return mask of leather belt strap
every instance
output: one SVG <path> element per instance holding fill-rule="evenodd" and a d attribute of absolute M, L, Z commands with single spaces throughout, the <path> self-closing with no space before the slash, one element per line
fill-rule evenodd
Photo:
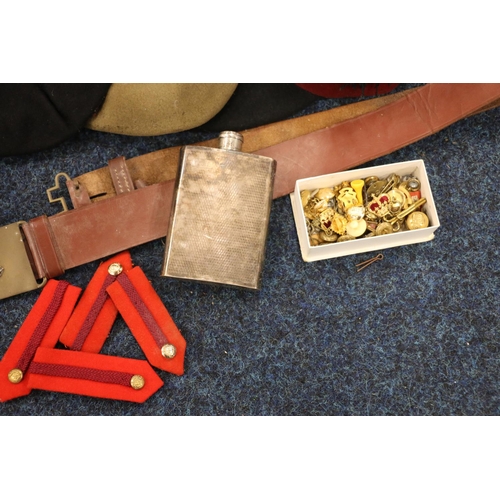
<path fill-rule="evenodd" d="M 402 92 L 339 107 L 309 115 L 274 123 L 240 132 L 244 138 L 241 150 L 250 153 L 299 137 L 372 112 L 400 99 L 406 95 L 417 90 L 411 89 Z M 141 179 L 146 186 L 175 179 L 176 175 L 180 150 L 182 146 L 173 146 L 124 161 L 133 179 Z M 90 197 L 98 200 L 115 195 L 117 191 L 108 167 L 101 168 L 74 178 L 75 182 L 84 185 Z M 218 147 L 218 138 L 195 143 L 194 145 L 208 147 Z"/>
<path fill-rule="evenodd" d="M 163 237 L 166 233 L 174 185 L 172 181 L 153 185 L 95 203 L 91 203 L 74 210 L 62 212 L 51 217 L 41 216 L 22 226 L 34 258 L 34 262 L 42 262 L 42 267 L 36 267 L 35 275 L 39 279 L 44 277 L 54 277 L 62 274 L 65 270 L 115 254 L 143 243 Z"/>
<path fill-rule="evenodd" d="M 428 84 L 409 91 L 345 107 L 253 129 L 242 133 L 244 137 L 243 150 L 277 159 L 274 199 L 292 192 L 297 179 L 349 169 L 410 144 L 443 129 L 456 121 L 499 104 L 500 100 L 500 84 Z M 67 182 L 74 204 L 78 208 L 49 217 L 43 216 L 22 225 L 32 255 L 31 259 L 37 279 L 57 276 L 66 270 L 165 236 L 167 231 L 179 151 L 177 147 L 162 150 L 129 160 L 121 159 L 112 162 L 111 168 L 100 169 Z M 215 141 L 200 143 L 206 146 L 216 146 Z M 98 201 L 90 201 L 98 195 Z"/>
<path fill-rule="evenodd" d="M 260 154 L 268 148 L 281 144 L 286 148 L 294 138 L 298 141 L 314 132 L 337 126 L 351 120 L 358 119 L 364 132 L 363 142 L 367 140 L 373 143 L 375 139 L 365 135 L 373 131 L 368 129 L 363 123 L 374 119 L 372 115 L 378 115 L 377 111 L 381 110 L 380 115 L 386 117 L 384 126 L 389 123 L 389 130 L 375 130 L 378 142 L 387 145 L 387 153 L 396 150 L 421 138 L 416 133 L 413 138 L 411 128 L 405 131 L 411 136 L 405 138 L 405 143 L 401 144 L 403 130 L 397 130 L 402 125 L 401 119 L 411 127 L 409 121 L 418 120 L 418 113 L 428 105 L 428 111 L 439 128 L 426 130 L 427 136 L 464 117 L 487 110 L 500 105 L 500 97 L 497 84 L 429 84 L 422 87 L 359 102 L 308 115 L 271 124 L 240 132 L 244 139 L 241 151 Z M 150 185 L 175 179 L 181 146 L 174 146 L 123 161 L 135 183 Z M 114 196 L 118 191 L 114 184 L 108 166 L 80 175 L 74 179 L 75 183 L 84 185 L 89 196 L 99 201 L 107 197 Z M 443 117 L 433 110 L 436 105 L 453 107 L 449 112 L 450 122 L 439 127 L 438 123 Z M 196 143 L 197 146 L 218 147 L 218 138 Z M 341 127 L 334 132 L 340 140 L 348 133 Z M 277 181 L 285 175 L 278 164 Z M 392 103 L 398 103 L 389 114 L 389 108 Z M 408 99 L 408 105 L 403 109 L 404 99 Z M 490 93 L 497 95 L 492 100 Z M 397 133 L 394 137 L 394 128 Z"/>
<path fill-rule="evenodd" d="M 434 84 L 424 86 L 400 99 L 376 111 L 334 126 L 260 150 L 256 154 L 273 157 L 277 162 L 278 166 L 273 195 L 277 197 L 293 192 L 297 179 L 348 170 L 408 145 L 437 132 L 457 121 L 470 115 L 485 105 L 499 99 L 500 84 Z"/>

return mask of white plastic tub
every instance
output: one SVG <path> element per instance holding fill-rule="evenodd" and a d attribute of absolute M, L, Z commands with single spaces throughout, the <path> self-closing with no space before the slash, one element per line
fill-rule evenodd
<path fill-rule="evenodd" d="M 290 194 L 292 207 L 302 256 L 303 260 L 307 262 L 339 257 L 347 255 L 368 252 L 393 247 L 431 241 L 440 224 L 423 159 L 348 171 L 308 178 L 300 179 L 296 183 L 294 192 Z M 422 209 L 429 218 L 429 227 L 420 229 L 406 230 L 390 234 L 342 242 L 338 242 L 314 246 L 310 246 L 300 195 L 301 191 L 335 186 L 344 181 L 351 181 L 355 179 L 363 179 L 373 175 L 382 179 L 388 177 L 392 172 L 401 176 L 410 175 L 417 177 L 420 181 L 421 196 L 427 200 Z"/>

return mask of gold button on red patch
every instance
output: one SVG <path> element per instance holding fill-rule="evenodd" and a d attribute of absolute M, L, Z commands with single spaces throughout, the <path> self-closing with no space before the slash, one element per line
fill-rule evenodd
<path fill-rule="evenodd" d="M 177 375 L 183 375 L 186 342 L 150 282 L 139 267 L 133 267 L 130 252 L 122 252 L 100 265 L 91 280 L 80 301 L 75 305 L 81 290 L 64 282 L 50 280 L 0 363 L 0 402 L 27 394 L 33 389 L 37 389 L 137 402 L 143 402 L 161 387 L 163 382 L 154 371 L 151 365 Z M 98 354 L 109 333 L 118 312 L 122 316 L 145 354 L 148 361 Z M 58 339 L 71 350 L 54 348 Z"/>

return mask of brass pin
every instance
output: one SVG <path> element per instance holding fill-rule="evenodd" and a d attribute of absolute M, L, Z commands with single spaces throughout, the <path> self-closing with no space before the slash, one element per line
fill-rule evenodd
<path fill-rule="evenodd" d="M 395 217 L 388 219 L 384 216 L 384 221 L 385 221 L 391 224 L 395 224 L 397 222 L 402 220 L 408 215 L 413 212 L 418 208 L 426 203 L 426 198 L 421 198 L 406 209 L 397 214 Z"/>
<path fill-rule="evenodd" d="M 358 272 L 370 265 L 376 261 L 384 259 L 382 254 L 378 254 L 378 255 L 372 258 L 360 263 L 356 264 L 356 267 L 358 267 L 357 272 Z"/>

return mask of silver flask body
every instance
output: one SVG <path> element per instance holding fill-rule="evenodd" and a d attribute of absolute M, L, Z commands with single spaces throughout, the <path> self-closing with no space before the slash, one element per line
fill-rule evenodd
<path fill-rule="evenodd" d="M 178 171 L 162 272 L 162 276 L 254 289 L 260 289 L 276 167 L 276 161 L 267 157 L 241 152 L 242 136 L 235 132 L 222 132 L 219 137 L 219 149 L 196 146 L 187 146 L 181 149 Z"/>

